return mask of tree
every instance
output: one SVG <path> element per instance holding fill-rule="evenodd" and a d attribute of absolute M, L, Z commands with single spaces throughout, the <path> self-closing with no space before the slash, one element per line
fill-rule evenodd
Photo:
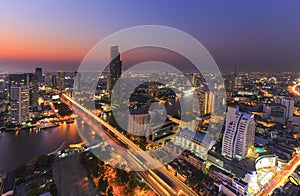
<path fill-rule="evenodd" d="M 113 188 L 110 186 L 109 186 L 107 191 L 107 195 L 109 196 L 113 196 L 114 195 L 113 192 Z"/>
<path fill-rule="evenodd" d="M 139 180 L 140 180 L 139 177 L 136 172 L 130 171 L 129 174 L 129 183 L 128 181 L 129 189 L 129 193 L 133 193 L 136 188 L 140 185 Z"/>
<path fill-rule="evenodd" d="M 120 184 L 124 184 L 128 182 L 129 180 L 129 175 L 125 170 L 116 168 L 116 172 L 118 177 L 117 180 L 118 183 Z"/>
<path fill-rule="evenodd" d="M 100 178 L 98 182 L 98 187 L 99 191 L 105 193 L 107 189 L 108 185 L 108 181 L 106 179 L 102 178 Z"/>

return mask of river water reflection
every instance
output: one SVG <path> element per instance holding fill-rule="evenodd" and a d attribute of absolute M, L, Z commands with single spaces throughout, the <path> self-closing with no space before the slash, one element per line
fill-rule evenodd
<path fill-rule="evenodd" d="M 4 132 L 0 133 L 0 170 L 9 171 L 13 169 L 20 164 L 25 163 L 43 154 L 47 154 L 52 152 L 59 148 L 63 143 L 62 149 L 68 147 L 72 143 L 78 143 L 82 141 L 78 134 L 77 130 L 76 121 L 72 124 L 63 124 L 60 126 L 43 130 L 37 133 L 34 131 L 20 131 L 18 135 L 13 132 Z"/>

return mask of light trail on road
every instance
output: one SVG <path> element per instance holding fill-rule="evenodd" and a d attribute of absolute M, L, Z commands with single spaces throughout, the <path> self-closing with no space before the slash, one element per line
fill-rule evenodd
<path fill-rule="evenodd" d="M 290 165 L 283 169 L 279 172 L 276 175 L 271 182 L 266 188 L 266 189 L 260 192 L 259 195 L 261 195 L 266 196 L 271 195 L 275 188 L 282 186 L 288 181 L 288 178 L 295 170 L 300 164 L 300 155 L 296 154 L 292 162 Z"/>
<path fill-rule="evenodd" d="M 168 195 L 177 195 L 177 194 L 190 196 L 197 195 L 197 194 L 181 181 L 170 173 L 160 162 L 152 157 L 146 152 L 141 149 L 129 139 L 125 136 L 117 129 L 85 108 L 80 104 L 71 98 L 64 94 L 63 93 L 62 97 L 67 100 L 65 102 L 68 106 L 73 108 L 74 111 L 78 113 L 78 115 L 84 115 L 79 110 L 83 111 L 85 113 L 98 123 L 99 123 L 111 131 L 116 137 L 120 141 L 128 146 L 129 150 L 124 151 L 126 150 L 120 147 L 116 147 L 118 152 L 124 155 L 127 154 L 125 157 L 128 162 L 135 168 L 140 168 L 140 171 L 136 171 L 155 189 L 161 189 L 156 191 L 165 196 L 167 191 Z M 92 120 L 88 118 L 84 118 L 86 122 L 90 121 L 94 124 L 93 127 L 98 134 L 105 136 L 103 135 L 104 131 L 99 128 Z M 162 179 L 157 173 L 165 176 L 168 182 Z M 155 170 L 151 170 L 150 168 L 156 168 Z M 119 145 L 111 145 L 114 147 Z M 72 104 L 66 102 L 67 101 L 71 102 Z"/>
<path fill-rule="evenodd" d="M 300 86 L 300 83 L 297 84 L 291 87 L 293 88 L 291 88 L 293 92 L 294 93 L 299 96 L 300 96 L 300 91 L 299 93 L 296 89 L 297 86 Z"/>

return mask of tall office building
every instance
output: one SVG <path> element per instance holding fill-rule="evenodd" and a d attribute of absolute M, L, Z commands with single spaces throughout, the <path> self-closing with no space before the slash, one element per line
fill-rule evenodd
<path fill-rule="evenodd" d="M 58 86 L 57 75 L 52 75 L 51 87 L 54 88 L 58 88 Z"/>
<path fill-rule="evenodd" d="M 36 74 L 31 73 L 27 73 L 26 76 L 26 85 L 29 86 L 29 100 L 30 110 L 35 112 L 36 111 L 38 110 L 38 105 L 39 91 L 38 93 L 39 85 Z"/>
<path fill-rule="evenodd" d="M 81 91 L 81 74 L 77 72 L 75 72 L 74 75 L 74 90 L 78 92 Z"/>
<path fill-rule="evenodd" d="M 122 61 L 120 59 L 120 54 L 118 50 L 118 46 L 112 46 L 110 50 L 110 86 L 109 84 L 110 89 L 108 90 L 112 90 L 116 82 L 119 78 L 121 76 L 122 68 Z"/>
<path fill-rule="evenodd" d="M 289 119 L 289 118 L 293 117 L 294 104 L 294 100 L 290 98 L 280 97 L 281 96 L 276 96 L 275 99 L 275 103 L 278 104 L 285 106 L 286 108 L 285 118 Z"/>
<path fill-rule="evenodd" d="M 227 127 L 227 125 L 235 120 L 236 116 L 239 112 L 239 107 L 237 106 L 229 106 L 227 109 L 226 118 L 226 122 L 225 120 L 226 125 Z"/>
<path fill-rule="evenodd" d="M 111 77 L 109 73 L 106 77 L 107 81 L 107 85 L 106 90 L 109 92 L 111 89 Z"/>
<path fill-rule="evenodd" d="M 52 87 L 52 74 L 47 73 L 45 76 L 45 86 L 48 87 Z"/>
<path fill-rule="evenodd" d="M 57 80 L 58 84 L 58 89 L 61 91 L 65 89 L 65 72 L 61 71 L 59 72 L 58 73 L 58 82 Z"/>
<path fill-rule="evenodd" d="M 20 124 L 29 120 L 29 87 L 27 86 L 11 86 L 10 89 L 10 110 L 11 122 L 15 124 Z"/>
<path fill-rule="evenodd" d="M 205 98 L 205 94 L 202 90 L 198 89 L 196 89 L 195 92 L 193 100 L 193 113 L 198 117 L 203 117 L 204 113 Z"/>
<path fill-rule="evenodd" d="M 40 87 L 42 83 L 42 68 L 36 68 L 35 70 L 35 74 L 37 78 L 37 81 L 39 85 Z"/>
<path fill-rule="evenodd" d="M 232 112 L 236 111 L 235 115 L 225 119 L 228 120 L 233 120 L 230 122 L 226 122 L 226 127 L 223 135 L 222 146 L 222 155 L 230 159 L 236 159 L 240 160 L 246 157 L 248 151 L 253 144 L 254 143 L 255 129 L 254 115 L 242 112 L 237 111 L 233 109 L 228 111 Z"/>
<path fill-rule="evenodd" d="M 11 88 L 9 87 L 16 86 L 26 85 L 26 75 L 24 74 L 10 74 L 8 77 L 8 90 Z"/>
<path fill-rule="evenodd" d="M 36 75 L 32 73 L 26 73 L 24 74 L 11 74 L 9 75 L 8 86 L 8 92 L 10 92 L 10 89 L 13 86 L 28 86 L 29 88 L 29 102 L 30 110 L 32 111 L 36 111 L 38 107 L 38 96 L 39 98 L 38 91 L 38 83 Z M 10 97 L 10 93 L 9 94 L 9 99 Z"/>
<path fill-rule="evenodd" d="M 234 73 L 227 76 L 225 82 L 226 91 L 230 94 L 232 95 L 234 92 L 236 86 L 236 82 L 238 82 L 239 81 L 237 72 L 237 66 L 235 66 L 235 68 Z"/>
<path fill-rule="evenodd" d="M 214 93 L 212 92 L 205 92 L 204 101 L 204 107 L 203 112 L 204 110 L 204 115 L 209 114 L 210 114 L 214 113 L 215 97 Z"/>

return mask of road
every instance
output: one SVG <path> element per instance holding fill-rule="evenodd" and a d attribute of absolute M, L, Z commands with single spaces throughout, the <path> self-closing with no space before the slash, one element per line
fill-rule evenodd
<path fill-rule="evenodd" d="M 84 121 L 93 127 L 98 134 L 108 142 L 114 149 L 116 151 L 127 161 L 129 165 L 141 175 L 159 195 L 186 195 L 191 196 L 198 195 L 185 184 L 176 177 L 171 174 L 159 161 L 155 159 L 149 154 L 141 149 L 135 144 L 120 132 L 114 127 L 85 108 L 77 102 L 71 98 L 63 94 L 61 100 L 75 111 L 78 115 L 82 117 Z M 123 148 L 117 144 L 110 138 L 111 136 L 106 133 L 99 127 L 99 123 L 111 132 L 117 139 L 128 147 L 128 149 Z"/>
<path fill-rule="evenodd" d="M 295 155 L 294 159 L 290 164 L 290 165 L 283 169 L 279 172 L 276 175 L 267 187 L 262 191 L 257 195 L 261 195 L 266 196 L 271 195 L 275 188 L 279 187 L 284 186 L 284 185 L 288 180 L 288 178 L 295 170 L 300 164 L 300 155 L 296 154 L 298 155 Z"/>
<path fill-rule="evenodd" d="M 299 93 L 296 89 L 297 86 L 300 86 L 300 83 L 297 84 L 291 87 L 292 92 L 297 95 L 300 96 L 300 91 Z"/>

